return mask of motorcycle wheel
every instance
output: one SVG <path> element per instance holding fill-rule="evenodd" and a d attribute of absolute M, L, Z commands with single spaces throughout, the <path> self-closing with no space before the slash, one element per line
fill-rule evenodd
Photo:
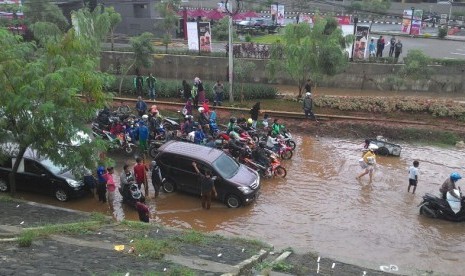
<path fill-rule="evenodd" d="M 285 178 L 287 174 L 287 170 L 283 167 L 282 166 L 278 166 L 278 168 L 277 166 L 274 172 L 274 175 L 278 177 Z"/>
<path fill-rule="evenodd" d="M 437 216 L 435 212 L 425 205 L 424 205 L 420 207 L 420 214 L 425 216 L 429 218 L 436 218 Z"/>
<path fill-rule="evenodd" d="M 150 157 L 155 158 L 158 153 L 158 149 L 154 146 L 151 146 L 149 149 L 149 153 Z"/>
<path fill-rule="evenodd" d="M 134 151 L 133 147 L 127 146 L 124 148 L 126 154 L 128 155 L 132 155 L 132 154 Z"/>
<path fill-rule="evenodd" d="M 294 149 L 295 151 L 296 145 L 296 144 L 293 140 L 290 140 L 286 141 L 287 146 L 291 147 L 293 151 Z"/>
<path fill-rule="evenodd" d="M 287 151 L 285 151 L 281 153 L 281 158 L 284 160 L 288 160 L 292 158 L 293 154 L 293 152 L 289 150 Z"/>

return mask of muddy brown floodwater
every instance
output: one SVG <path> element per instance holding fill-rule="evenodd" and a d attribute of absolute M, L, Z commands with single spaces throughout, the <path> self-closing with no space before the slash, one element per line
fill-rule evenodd
<path fill-rule="evenodd" d="M 463 151 L 425 146 L 403 144 L 401 157 L 379 157 L 373 183 L 369 185 L 367 177 L 358 182 L 355 177 L 361 170 L 357 162 L 361 154 L 362 141 L 296 136 L 298 146 L 293 159 L 284 163 L 289 173 L 285 179 L 262 180 L 261 195 L 255 203 L 243 208 L 230 209 L 217 201 L 209 211 L 200 209 L 200 199 L 184 194 L 163 194 L 156 200 L 151 199 L 149 203 L 156 221 L 166 225 L 224 234 L 243 236 L 267 241 L 277 248 L 292 247 L 301 252 L 314 251 L 324 256 L 376 269 L 383 265 L 397 265 L 401 274 L 409 274 L 419 270 L 432 270 L 441 274 L 463 275 L 465 252 L 465 223 L 454 223 L 420 217 L 417 206 L 425 192 L 438 193 L 439 186 L 452 171 L 463 173 Z M 108 208 L 91 197 L 60 203 L 51 198 L 21 193 L 24 198 L 64 207 L 88 211 L 108 212 Z M 420 161 L 419 186 L 415 195 L 407 193 L 408 179 L 407 169 L 415 158 Z M 117 204 L 115 214 L 117 218 L 137 219 L 136 210 Z M 116 157 L 118 174 L 124 162 L 134 163 L 132 159 Z"/>

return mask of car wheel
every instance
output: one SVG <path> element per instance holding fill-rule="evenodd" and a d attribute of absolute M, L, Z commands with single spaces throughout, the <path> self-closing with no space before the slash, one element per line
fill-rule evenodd
<path fill-rule="evenodd" d="M 163 191 L 167 193 L 171 193 L 175 191 L 176 189 L 175 185 L 171 182 L 169 181 L 165 181 L 163 184 Z"/>
<path fill-rule="evenodd" d="M 9 188 L 8 189 L 8 185 L 6 181 L 7 180 L 2 179 L 0 179 L 0 192 L 7 192 Z"/>
<path fill-rule="evenodd" d="M 55 190 L 55 195 L 56 199 L 62 202 L 64 202 L 68 200 L 69 199 L 69 195 L 68 194 L 64 189 L 60 188 L 59 188 Z"/>
<path fill-rule="evenodd" d="M 293 152 L 289 150 L 285 151 L 281 153 L 281 158 L 285 160 L 288 160 L 292 158 L 293 154 Z"/>
<path fill-rule="evenodd" d="M 241 203 L 241 201 L 238 196 L 231 194 L 226 197 L 226 205 L 230 208 L 236 208 L 240 207 Z"/>
<path fill-rule="evenodd" d="M 149 153 L 150 157 L 155 158 L 158 153 L 158 148 L 154 146 L 151 146 L 149 149 Z"/>
<path fill-rule="evenodd" d="M 285 168 L 281 166 L 278 166 L 275 170 L 274 172 L 275 176 L 283 178 L 285 178 L 287 174 L 287 172 Z"/>
<path fill-rule="evenodd" d="M 295 150 L 296 146 L 296 143 L 292 140 L 288 140 L 286 143 L 288 146 L 292 148 L 292 150 Z"/>

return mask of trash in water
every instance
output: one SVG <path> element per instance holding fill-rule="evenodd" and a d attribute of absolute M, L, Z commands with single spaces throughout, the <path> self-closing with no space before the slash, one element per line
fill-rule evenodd
<path fill-rule="evenodd" d="M 19 203 L 16 207 L 17 208 L 21 207 L 20 206 Z"/>
<path fill-rule="evenodd" d="M 331 268 L 334 269 L 335 265 L 335 263 L 333 263 Z"/>
<path fill-rule="evenodd" d="M 220 253 L 216 256 L 219 257 L 223 256 L 222 255 L 222 253 Z"/>
<path fill-rule="evenodd" d="M 125 247 L 124 245 L 115 245 L 114 248 L 116 251 L 123 251 Z"/>
<path fill-rule="evenodd" d="M 317 263 L 317 274 L 319 274 L 320 265 L 321 264 Z"/>
<path fill-rule="evenodd" d="M 130 243 L 133 243 L 134 240 L 130 240 Z"/>
<path fill-rule="evenodd" d="M 167 268 L 165 268 L 162 270 L 166 272 L 167 270 Z"/>
<path fill-rule="evenodd" d="M 320 255 L 317 260 L 318 264 L 320 261 Z"/>
<path fill-rule="evenodd" d="M 159 231 L 159 229 L 157 229 L 156 232 L 157 234 Z"/>
<path fill-rule="evenodd" d="M 23 225 L 24 223 L 24 221 L 20 222 L 20 225 Z"/>
<path fill-rule="evenodd" d="M 243 248 L 242 251 L 243 252 L 246 250 Z"/>
<path fill-rule="evenodd" d="M 133 247 L 131 247 L 128 251 L 129 254 L 135 253 L 135 248 Z"/>
<path fill-rule="evenodd" d="M 149 236 L 147 234 L 143 237 L 147 238 Z"/>
<path fill-rule="evenodd" d="M 125 275 L 125 276 L 129 276 L 130 274 L 128 271 Z"/>
<path fill-rule="evenodd" d="M 363 276 L 367 275 L 366 274 L 366 271 L 363 271 Z"/>
<path fill-rule="evenodd" d="M 101 235 L 101 232 L 98 232 L 98 235 Z"/>

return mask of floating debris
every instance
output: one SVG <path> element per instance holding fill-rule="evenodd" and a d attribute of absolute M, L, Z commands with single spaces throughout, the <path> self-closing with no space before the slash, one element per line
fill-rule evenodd
<path fill-rule="evenodd" d="M 22 225 L 26 222 L 23 221 L 19 223 L 21 224 L 19 225 Z"/>
<path fill-rule="evenodd" d="M 244 250 L 246 249 L 242 248 L 242 252 L 246 251 Z"/>
<path fill-rule="evenodd" d="M 19 203 L 16 207 L 17 208 L 21 207 L 20 206 Z"/>
<path fill-rule="evenodd" d="M 222 253 L 220 253 L 216 256 L 219 257 L 223 256 L 222 255 Z"/>
<path fill-rule="evenodd" d="M 114 248 L 116 251 L 123 251 L 125 247 L 124 245 L 115 245 Z"/>
<path fill-rule="evenodd" d="M 335 263 L 333 263 L 331 268 L 334 269 L 335 265 Z"/>

